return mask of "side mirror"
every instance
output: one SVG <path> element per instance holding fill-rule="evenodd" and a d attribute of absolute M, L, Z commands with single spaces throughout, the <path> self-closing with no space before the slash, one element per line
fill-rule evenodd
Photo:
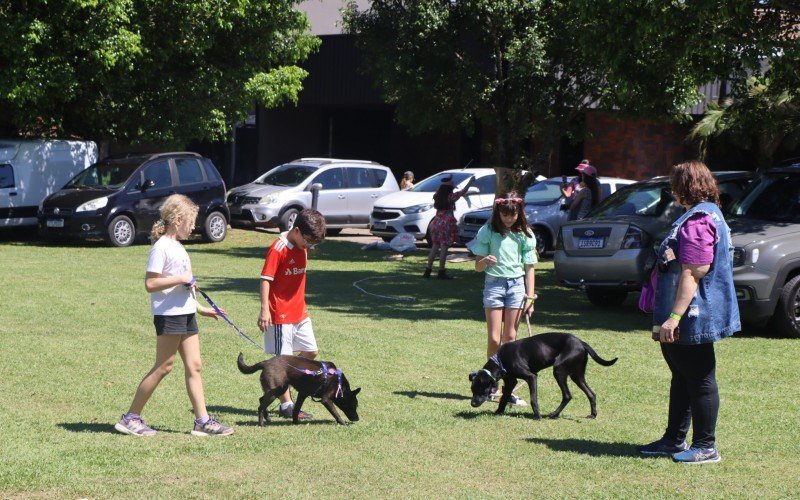
<path fill-rule="evenodd" d="M 467 189 L 466 195 L 473 195 L 480 194 L 479 188 L 475 187 L 476 186 L 472 186 Z"/>
<path fill-rule="evenodd" d="M 146 179 L 142 185 L 141 185 L 139 190 L 144 191 L 155 186 L 155 182 L 154 181 L 150 179 Z"/>

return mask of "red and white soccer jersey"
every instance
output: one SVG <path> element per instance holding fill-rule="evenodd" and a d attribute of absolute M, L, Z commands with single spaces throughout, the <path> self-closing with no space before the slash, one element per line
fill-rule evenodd
<path fill-rule="evenodd" d="M 269 312 L 273 323 L 280 325 L 299 323 L 308 317 L 308 310 L 306 306 L 306 250 L 298 248 L 290 243 L 286 238 L 286 233 L 282 233 L 279 238 L 270 245 L 261 274 L 261 279 L 269 280 Z"/>

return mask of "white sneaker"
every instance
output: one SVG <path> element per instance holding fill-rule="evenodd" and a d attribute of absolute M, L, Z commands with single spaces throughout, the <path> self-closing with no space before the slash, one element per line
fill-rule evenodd
<path fill-rule="evenodd" d="M 528 406 L 527 405 L 527 403 L 516 395 L 512 394 L 509 400 L 508 404 L 515 406 L 522 407 Z"/>

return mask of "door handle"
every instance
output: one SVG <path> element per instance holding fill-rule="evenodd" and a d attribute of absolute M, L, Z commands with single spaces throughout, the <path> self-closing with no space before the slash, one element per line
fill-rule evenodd
<path fill-rule="evenodd" d="M 344 199 L 346 198 L 345 195 L 338 195 L 338 199 Z"/>
<path fill-rule="evenodd" d="M 375 194 L 371 194 L 371 198 L 378 198 L 379 195 Z"/>
<path fill-rule="evenodd" d="M 17 192 L 11 192 L 7 195 L 12 196 L 17 196 Z"/>

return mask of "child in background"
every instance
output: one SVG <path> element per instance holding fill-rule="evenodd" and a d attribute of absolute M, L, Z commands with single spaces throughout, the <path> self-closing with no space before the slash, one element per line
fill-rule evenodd
<path fill-rule="evenodd" d="M 431 247 L 423 277 L 428 279 L 431 275 L 433 262 L 437 253 L 441 250 L 437 279 L 452 279 L 445 271 L 446 259 L 449 247 L 454 243 L 457 236 L 457 222 L 454 216 L 455 204 L 458 199 L 466 194 L 468 189 L 475 179 L 473 174 L 461 191 L 455 191 L 452 175 L 443 178 L 439 187 L 433 196 L 434 208 L 438 211 L 429 224 L 431 240 Z"/>
<path fill-rule="evenodd" d="M 160 210 L 161 219 L 154 224 L 151 233 L 152 246 L 146 271 L 145 288 L 150 293 L 151 305 L 156 333 L 156 360 L 151 370 L 139 384 L 132 403 L 128 411 L 114 427 L 121 433 L 139 436 L 152 436 L 157 433 L 147 425 L 140 415 L 145 405 L 162 379 L 172 371 L 176 351 L 180 353 L 184 366 L 186 387 L 196 418 L 191 434 L 195 436 L 228 435 L 233 434 L 233 429 L 221 424 L 212 416 L 208 415 L 204 398 L 203 384 L 200 372 L 202 364 L 198 331 L 195 313 L 217 319 L 216 312 L 197 303 L 192 294 L 196 282 L 193 276 L 189 256 L 180 241 L 189 237 L 195 225 L 198 207 L 186 196 L 176 194 L 168 197 Z"/>
<path fill-rule="evenodd" d="M 406 190 L 411 189 L 414 185 L 414 174 L 410 171 L 405 171 L 400 183 L 400 190 Z"/>
<path fill-rule="evenodd" d="M 305 292 L 307 257 L 307 249 L 323 241 L 326 233 L 325 219 L 319 211 L 312 209 L 305 209 L 298 214 L 292 229 L 281 234 L 268 249 L 261 275 L 260 293 L 261 301 L 261 309 L 257 324 L 260 330 L 264 332 L 264 344 L 265 352 L 277 355 L 291 355 L 297 352 L 299 356 L 312 360 L 316 357 L 318 350 L 311 322 L 307 310 L 305 299 Z M 279 398 L 281 402 L 278 413 L 281 417 L 292 418 L 294 407 L 288 388 Z M 312 415 L 301 410 L 298 415 L 299 420 L 310 420 Z"/>
<path fill-rule="evenodd" d="M 486 272 L 483 294 L 483 305 L 486 317 L 488 338 L 487 347 L 487 358 L 491 358 L 497 351 L 501 343 L 515 341 L 518 325 L 523 314 L 528 315 L 534 312 L 535 288 L 534 265 L 538 262 L 535 238 L 527 223 L 524 211 L 524 200 L 514 191 L 506 194 L 504 198 L 496 198 L 491 220 L 480 229 L 470 250 L 476 254 L 475 270 Z M 525 406 L 525 402 L 513 394 L 510 403 L 519 406 Z"/>

